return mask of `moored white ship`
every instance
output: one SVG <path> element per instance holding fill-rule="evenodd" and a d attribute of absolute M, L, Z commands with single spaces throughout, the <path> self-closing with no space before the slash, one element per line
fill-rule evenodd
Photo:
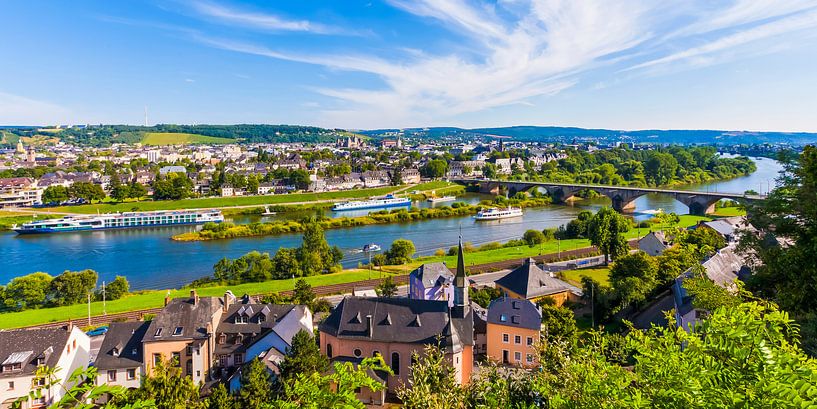
<path fill-rule="evenodd" d="M 427 199 L 428 202 L 433 203 L 452 201 L 456 200 L 456 196 L 445 196 L 441 197 L 432 197 Z"/>
<path fill-rule="evenodd" d="M 375 208 L 382 208 L 404 206 L 409 206 L 412 201 L 408 198 L 397 198 L 392 195 L 388 195 L 383 198 L 358 201 L 352 201 L 335 203 L 332 208 L 333 211 L 357 210 Z"/>
<path fill-rule="evenodd" d="M 219 210 L 194 211 L 181 210 L 177 211 L 132 212 L 82 216 L 67 216 L 57 219 L 46 219 L 25 223 L 20 226 L 13 226 L 13 230 L 20 234 L 38 234 L 129 228 L 138 228 L 180 225 L 201 224 L 209 222 L 221 223 L 225 219 Z"/>
<path fill-rule="evenodd" d="M 506 208 L 489 208 L 481 210 L 473 217 L 477 220 L 496 220 L 519 217 L 523 216 L 522 208 L 508 207 Z"/>

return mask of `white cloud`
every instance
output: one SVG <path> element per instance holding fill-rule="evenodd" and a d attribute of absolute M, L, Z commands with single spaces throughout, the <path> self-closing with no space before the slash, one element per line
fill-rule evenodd
<path fill-rule="evenodd" d="M 205 1 L 198 1 L 191 3 L 193 9 L 198 13 L 202 15 L 216 20 L 222 23 L 265 30 L 278 31 L 306 32 L 316 34 L 353 34 L 355 33 L 344 29 L 305 20 L 293 20 L 284 18 L 273 14 L 240 10 Z"/>
<path fill-rule="evenodd" d="M 36 100 L 11 94 L 0 92 L 0 124 L 9 125 L 29 125 L 33 124 L 42 125 L 65 124 L 74 123 L 75 118 L 72 118 L 70 111 L 63 107 L 49 102 Z"/>

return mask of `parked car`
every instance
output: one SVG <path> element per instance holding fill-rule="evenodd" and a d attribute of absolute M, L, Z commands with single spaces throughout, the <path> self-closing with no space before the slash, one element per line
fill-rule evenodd
<path fill-rule="evenodd" d="M 96 328 L 85 333 L 90 337 L 93 337 L 103 335 L 107 333 L 109 327 L 107 326 L 103 326 Z"/>

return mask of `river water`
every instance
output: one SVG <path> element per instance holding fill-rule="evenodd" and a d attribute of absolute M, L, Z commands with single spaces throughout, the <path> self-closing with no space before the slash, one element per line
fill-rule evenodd
<path fill-rule="evenodd" d="M 55 275 L 67 270 L 93 269 L 100 273 L 100 280 L 110 281 L 117 275 L 126 275 L 133 289 L 174 288 L 211 273 L 213 265 L 222 257 L 235 258 L 253 250 L 272 253 L 281 247 L 297 247 L 301 239 L 300 234 L 201 242 L 176 242 L 169 239 L 172 235 L 193 230 L 193 225 L 158 228 L 18 236 L 12 232 L 0 233 L 0 283 L 6 283 L 14 277 L 38 271 Z M 405 238 L 413 241 L 420 255 L 431 255 L 438 249 L 454 246 L 461 231 L 464 240 L 476 244 L 520 238 L 526 229 L 541 229 L 560 226 L 572 219 L 580 210 L 593 210 L 610 203 L 608 199 L 595 199 L 572 206 L 556 205 L 526 210 L 522 218 L 490 222 L 475 222 L 471 217 L 436 219 L 398 224 L 378 225 L 326 231 L 326 238 L 331 245 L 338 245 L 346 254 L 343 264 L 347 267 L 354 267 L 366 257 L 358 251 L 367 243 L 376 243 L 386 249 L 394 239 Z M 751 175 L 730 180 L 680 187 L 691 190 L 742 193 L 749 189 L 764 193 L 772 186 L 782 166 L 770 159 L 756 160 L 758 170 Z M 652 194 L 637 199 L 635 218 L 640 220 L 651 216 L 643 211 L 660 209 L 681 214 L 688 212 L 686 206 L 667 196 Z M 474 203 L 491 196 L 469 194 L 458 200 Z M 236 222 L 255 221 L 258 217 L 237 217 Z M 349 216 L 364 215 L 366 211 L 342 213 Z M 415 203 L 420 207 L 427 203 Z M 334 217 L 331 211 L 326 216 Z"/>

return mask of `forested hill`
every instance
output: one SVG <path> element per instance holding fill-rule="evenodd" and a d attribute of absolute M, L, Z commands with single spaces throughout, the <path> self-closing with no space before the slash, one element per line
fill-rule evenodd
<path fill-rule="evenodd" d="M 512 127 L 486 128 L 467 129 L 450 127 L 369 130 L 360 132 L 366 135 L 376 137 L 401 133 L 405 136 L 414 137 L 426 137 L 430 139 L 457 138 L 488 138 L 500 136 L 508 137 L 520 141 L 554 142 L 569 143 L 576 141 L 618 142 L 646 142 L 676 144 L 721 144 L 725 145 L 746 144 L 750 145 L 767 143 L 776 144 L 783 143 L 798 146 L 817 142 L 817 133 L 790 132 L 762 132 L 707 130 L 639 130 L 633 131 L 568 127 L 516 126 Z"/>
<path fill-rule="evenodd" d="M 0 144 L 9 145 L 16 142 L 14 136 L 31 138 L 45 135 L 50 140 L 58 139 L 65 142 L 83 146 L 107 146 L 113 143 L 144 143 L 155 144 L 186 143 L 227 143 L 232 142 L 251 143 L 274 142 L 306 142 L 310 143 L 334 141 L 338 136 L 348 134 L 347 131 L 307 126 L 287 125 L 254 125 L 250 124 L 230 125 L 184 125 L 161 124 L 149 127 L 124 125 L 103 125 L 62 129 L 53 129 L 34 127 L 0 127 L 8 137 L 0 140 Z"/>

